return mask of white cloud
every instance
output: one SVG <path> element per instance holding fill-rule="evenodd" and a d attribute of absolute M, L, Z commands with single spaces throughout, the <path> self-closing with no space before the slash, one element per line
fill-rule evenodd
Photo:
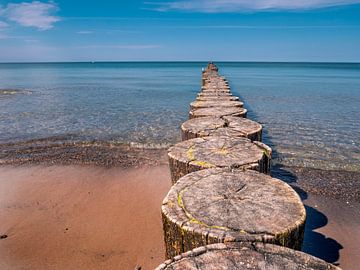
<path fill-rule="evenodd" d="M 355 4 L 360 3 L 360 0 L 285 0 L 177 0 L 177 1 L 157 3 L 155 2 L 146 2 L 146 4 L 153 5 L 154 9 L 158 11 L 179 10 L 205 12 L 211 13 L 222 12 L 243 12 L 250 11 L 273 10 L 301 10 L 322 8 L 335 6 Z"/>
<path fill-rule="evenodd" d="M 46 3 L 38 1 L 34 1 L 32 2 L 10 3 L 1 11 L 8 20 L 13 21 L 23 26 L 28 27 L 34 27 L 40 30 L 47 30 L 53 28 L 54 23 L 59 21 L 61 19 L 51 14 L 57 11 L 58 9 L 57 5 L 51 1 Z"/>

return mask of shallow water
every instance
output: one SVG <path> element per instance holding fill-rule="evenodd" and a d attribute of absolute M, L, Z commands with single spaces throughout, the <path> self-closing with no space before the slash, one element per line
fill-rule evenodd
<path fill-rule="evenodd" d="M 148 144 L 172 143 L 180 139 L 179 132 L 179 125 L 187 119 L 190 102 L 194 99 L 200 87 L 200 72 L 205 63 L 57 63 L 53 64 L 0 64 L 0 89 L 19 89 L 23 91 L 0 94 L 0 143 L 19 141 L 57 136 L 74 140 L 99 140 Z M 240 95 L 249 111 L 248 117 L 262 123 L 265 129 L 264 141 L 275 149 L 275 162 L 290 165 L 327 169 L 353 170 L 360 171 L 360 124 L 360 64 L 316 64 L 246 63 L 218 63 L 221 73 L 226 76 L 230 82 L 234 94 Z"/>
<path fill-rule="evenodd" d="M 275 149 L 277 161 L 285 165 L 289 165 L 327 169 L 354 170 L 359 171 L 360 149 L 360 64 L 279 64 L 229 64 L 221 70 L 228 77 L 235 93 L 239 94 L 245 102 L 245 106 L 249 109 L 248 117 L 254 119 L 264 124 L 265 130 L 264 141 Z"/>

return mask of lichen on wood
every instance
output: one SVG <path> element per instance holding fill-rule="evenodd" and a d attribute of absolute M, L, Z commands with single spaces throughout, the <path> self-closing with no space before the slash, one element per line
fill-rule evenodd
<path fill-rule="evenodd" d="M 270 173 L 271 153 L 271 148 L 259 142 L 251 142 L 249 139 L 240 137 L 209 136 L 207 137 L 196 138 L 178 143 L 168 150 L 168 156 L 172 182 L 175 183 L 178 179 L 187 174 L 195 171 L 213 167 L 230 168 L 243 168 L 256 170 L 265 173 Z"/>
<path fill-rule="evenodd" d="M 282 181 L 252 170 L 248 170 L 212 168 L 191 173 L 184 176 L 173 186 L 164 200 L 162 207 L 162 216 L 164 227 L 167 259 L 195 248 L 213 243 L 226 242 L 263 242 L 272 243 L 300 250 L 302 244 L 306 214 L 305 209 L 297 193 L 287 184 Z"/>
<path fill-rule="evenodd" d="M 184 253 L 166 261 L 154 270 L 243 270 L 254 269 L 258 270 L 262 269 L 267 270 L 288 270 L 292 269 L 315 270 L 340 270 L 342 269 L 325 261 L 305 253 L 276 245 L 264 243 L 258 243 L 239 242 L 235 243 L 220 243 L 199 247 Z"/>
<path fill-rule="evenodd" d="M 209 107 L 207 108 L 201 108 L 189 111 L 189 118 L 191 119 L 201 117 L 213 116 L 218 117 L 229 116 L 246 117 L 248 111 L 244 108 L 238 107 Z"/>
<path fill-rule="evenodd" d="M 182 140 L 186 140 L 199 137 L 214 136 L 244 137 L 245 137 L 253 141 L 261 141 L 262 137 L 262 126 L 258 123 L 248 119 L 244 118 L 231 116 L 217 117 L 213 117 L 204 117 L 191 119 L 185 122 L 181 126 Z"/>

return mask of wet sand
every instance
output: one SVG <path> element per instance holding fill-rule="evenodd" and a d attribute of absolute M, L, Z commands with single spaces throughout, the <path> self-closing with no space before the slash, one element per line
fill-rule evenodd
<path fill-rule="evenodd" d="M 0 240 L 0 269 L 134 269 L 136 265 L 141 265 L 143 269 L 152 269 L 164 260 L 163 238 L 160 211 L 161 201 L 170 188 L 169 172 L 167 165 L 128 169 L 93 166 L 63 166 L 0 167 L 0 234 L 8 237 Z M 303 250 L 326 261 L 337 264 L 345 270 L 356 270 L 360 264 L 360 202 L 348 202 L 318 195 L 311 195 L 296 187 L 304 201 L 308 217 Z"/>
<path fill-rule="evenodd" d="M 305 231 L 305 235 L 303 247 L 303 251 L 332 263 L 338 265 L 344 270 L 360 270 L 360 203 L 353 201 L 345 201 L 318 195 L 307 194 L 304 199 L 304 194 L 302 194 L 307 213 L 307 221 Z"/>
<path fill-rule="evenodd" d="M 109 168 L 90 166 L 64 166 L 0 167 L 0 234 L 8 237 L 0 240 L 0 269 L 134 269 L 136 265 L 141 265 L 145 269 L 152 269 L 164 260 L 163 237 L 160 210 L 161 201 L 171 187 L 168 166 L 158 166 L 133 169 Z"/>

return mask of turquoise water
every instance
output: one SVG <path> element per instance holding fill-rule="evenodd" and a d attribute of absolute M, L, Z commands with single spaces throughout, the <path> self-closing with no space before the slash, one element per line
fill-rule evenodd
<path fill-rule="evenodd" d="M 56 63 L 52 64 L 0 64 L 0 89 L 18 89 L 22 91 L 5 92 L 0 90 L 0 143 L 15 142 L 58 136 L 65 139 L 84 140 L 98 140 L 152 144 L 172 143 L 180 139 L 179 132 L 179 125 L 187 119 L 190 102 L 194 99 L 199 90 L 201 69 L 206 63 Z M 291 165 L 330 169 L 360 170 L 359 162 L 360 158 L 360 64 L 242 63 L 217 63 L 221 73 L 228 78 L 234 94 L 239 95 L 249 110 L 249 118 L 257 120 L 265 127 L 264 141 L 275 149 L 275 162 Z"/>

